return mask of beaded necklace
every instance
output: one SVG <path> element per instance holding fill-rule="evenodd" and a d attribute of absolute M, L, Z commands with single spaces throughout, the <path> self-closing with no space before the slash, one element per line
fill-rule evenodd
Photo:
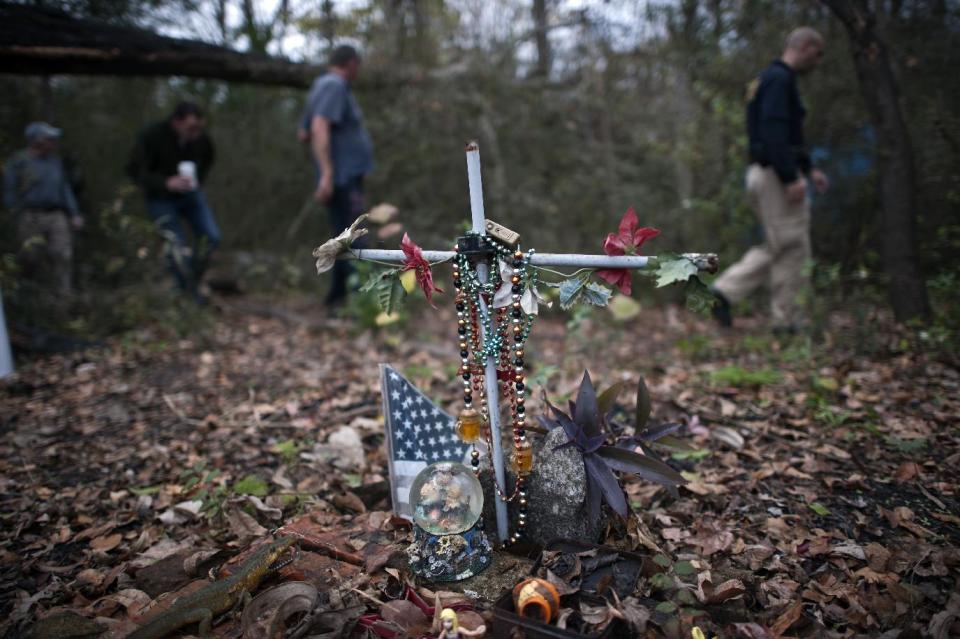
<path fill-rule="evenodd" d="M 537 274 L 528 268 L 533 249 L 525 255 L 519 246 L 514 250 L 488 236 L 481 236 L 480 240 L 494 253 L 493 265 L 497 266 L 501 260 L 509 265 L 508 269 L 493 268 L 488 283 L 480 281 L 466 256 L 457 249 L 453 264 L 453 272 L 461 364 L 459 371 L 464 389 L 464 407 L 459 416 L 457 428 L 461 440 L 474 445 L 470 462 L 479 476 L 480 453 L 475 444 L 484 435 L 490 457 L 492 448 L 489 420 L 485 381 L 485 361 L 492 357 L 497 363 L 497 389 L 509 400 L 512 422 L 514 448 L 513 469 L 516 475 L 515 490 L 510 494 L 493 478 L 498 498 L 506 502 L 516 502 L 518 511 L 517 528 L 503 545 L 509 545 L 519 541 L 527 525 L 527 501 L 526 480 L 533 466 L 532 447 L 526 436 L 524 358 L 524 345 L 532 329 L 535 315 L 523 313 L 521 302 L 524 286 L 535 286 Z M 506 308 L 490 308 L 496 292 L 506 284 L 502 279 L 509 271 L 510 303 Z M 479 398 L 479 412 L 474 406 L 474 392 Z M 481 303 L 487 306 L 487 313 L 481 312 Z"/>

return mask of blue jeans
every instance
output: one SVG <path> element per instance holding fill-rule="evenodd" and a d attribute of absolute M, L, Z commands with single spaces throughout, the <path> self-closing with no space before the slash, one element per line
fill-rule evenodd
<path fill-rule="evenodd" d="M 165 240 L 165 251 L 170 269 L 180 289 L 195 291 L 209 262 L 210 254 L 220 245 L 221 233 L 201 189 L 184 194 L 163 198 L 148 198 L 147 205 L 148 213 L 154 221 Z M 190 226 L 194 239 L 193 249 L 187 248 L 187 241 L 183 226 L 183 220 Z"/>

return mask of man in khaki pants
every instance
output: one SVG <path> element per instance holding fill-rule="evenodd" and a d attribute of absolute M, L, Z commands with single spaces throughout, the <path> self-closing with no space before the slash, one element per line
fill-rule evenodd
<path fill-rule="evenodd" d="M 721 325 L 732 325 L 730 305 L 738 303 L 765 283 L 771 288 L 771 313 L 775 330 L 795 331 L 806 326 L 806 315 L 798 299 L 807 281 L 803 271 L 812 254 L 809 235 L 810 205 L 808 194 L 808 177 L 819 194 L 829 188 L 826 176 L 812 166 L 804 147 L 803 121 L 805 112 L 797 87 L 796 76 L 812 70 L 819 65 L 824 49 L 824 39 L 813 28 L 801 27 L 789 34 L 783 54 L 749 84 L 747 94 L 747 122 L 751 162 L 746 179 L 748 197 L 764 229 L 765 243 L 752 248 L 738 261 L 721 274 L 713 284 L 713 290 L 719 301 L 714 313 Z"/>
<path fill-rule="evenodd" d="M 83 227 L 83 219 L 57 147 L 62 130 L 43 122 L 33 122 L 26 127 L 25 134 L 28 146 L 7 162 L 4 172 L 4 202 L 6 207 L 17 215 L 22 260 L 26 277 L 44 284 L 42 293 L 52 298 L 56 307 L 65 305 L 72 291 L 72 267 L 73 249 L 72 232 Z"/>

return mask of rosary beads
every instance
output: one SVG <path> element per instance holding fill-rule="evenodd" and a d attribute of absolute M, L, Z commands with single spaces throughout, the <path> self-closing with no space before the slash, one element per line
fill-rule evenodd
<path fill-rule="evenodd" d="M 518 542 L 527 524 L 527 499 L 526 482 L 533 465 L 533 448 L 526 436 L 524 346 L 532 328 L 534 315 L 524 313 L 521 301 L 525 286 L 535 285 L 535 274 L 528 273 L 531 251 L 525 255 L 518 246 L 515 251 L 485 235 L 480 240 L 487 244 L 494 256 L 492 272 L 488 282 L 482 282 L 474 271 L 468 257 L 455 248 L 456 254 L 453 263 L 453 281 L 456 294 L 457 329 L 461 366 L 459 370 L 464 390 L 464 406 L 457 423 L 458 434 L 465 442 L 475 444 L 485 434 L 489 456 L 492 446 L 489 419 L 485 382 L 485 362 L 491 357 L 497 364 L 497 387 L 509 400 L 511 414 L 514 446 L 513 469 L 516 475 L 515 490 L 510 494 L 493 479 L 499 499 L 517 504 L 517 528 L 504 545 Z M 503 287 L 509 287 L 509 303 L 500 308 L 492 308 L 494 297 Z M 470 458 L 475 472 L 479 474 L 480 452 L 474 447 Z M 475 393 L 479 403 L 479 409 L 474 406 Z"/>

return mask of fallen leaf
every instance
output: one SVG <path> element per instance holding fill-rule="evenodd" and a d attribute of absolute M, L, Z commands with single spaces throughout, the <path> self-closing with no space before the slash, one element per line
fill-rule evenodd
<path fill-rule="evenodd" d="M 262 526 L 250 515 L 239 508 L 234 507 L 227 510 L 226 516 L 231 532 L 241 541 L 264 537 L 268 533 L 267 529 Z"/>
<path fill-rule="evenodd" d="M 750 622 L 748 623 L 735 623 L 727 627 L 727 632 L 735 639 L 772 639 L 772 636 L 766 628 L 755 623 Z"/>
<path fill-rule="evenodd" d="M 122 534 L 117 533 L 106 536 L 98 537 L 90 541 L 90 547 L 101 552 L 107 552 L 116 548 L 119 546 L 122 540 Z"/>
<path fill-rule="evenodd" d="M 882 572 L 886 571 L 888 562 L 891 556 L 891 552 L 878 543 L 872 542 L 865 547 L 865 552 L 869 566 L 873 571 Z"/>
<path fill-rule="evenodd" d="M 429 631 L 430 621 L 421 609 L 412 602 L 407 600 L 393 600 L 381 605 L 380 613 L 384 620 L 395 624 L 401 628 L 411 637 L 418 637 Z"/>
<path fill-rule="evenodd" d="M 345 492 L 334 495 L 331 500 L 336 507 L 342 510 L 348 510 L 357 513 L 362 513 L 366 512 L 366 508 L 363 503 L 357 495 L 350 491 L 343 491 Z"/>
<path fill-rule="evenodd" d="M 96 569 L 88 568 L 83 570 L 76 575 L 76 580 L 80 585 L 89 586 L 95 589 L 102 585 L 105 579 L 105 575 Z"/>
<path fill-rule="evenodd" d="M 844 542 L 830 547 L 829 554 L 833 556 L 841 556 L 848 557 L 862 561 L 866 561 L 867 557 L 864 548 L 852 541 L 848 540 Z"/>
<path fill-rule="evenodd" d="M 718 426 L 711 429 L 710 433 L 711 437 L 725 443 L 735 450 L 739 450 L 744 447 L 745 441 L 742 435 L 734 429 L 726 426 Z"/>
<path fill-rule="evenodd" d="M 893 479 L 899 483 L 903 483 L 912 480 L 920 474 L 921 470 L 917 463 L 910 461 L 901 463 L 893 474 Z"/>
<path fill-rule="evenodd" d="M 803 610 L 802 602 L 799 601 L 789 606 L 783 613 L 781 613 L 778 617 L 770 629 L 771 633 L 774 638 L 778 638 L 788 631 L 791 626 L 801 617 Z"/>
<path fill-rule="evenodd" d="M 927 635 L 935 639 L 948 639 L 952 636 L 951 629 L 960 617 L 960 593 L 954 592 L 950 594 L 950 598 L 945 609 L 933 615 L 927 629 Z"/>
<path fill-rule="evenodd" d="M 724 602 L 741 596 L 746 592 L 746 588 L 742 582 L 738 579 L 727 580 L 716 586 L 712 584 L 710 571 L 706 571 L 698 574 L 698 585 L 696 593 L 698 599 L 701 603 L 710 605 L 719 604 Z"/>

